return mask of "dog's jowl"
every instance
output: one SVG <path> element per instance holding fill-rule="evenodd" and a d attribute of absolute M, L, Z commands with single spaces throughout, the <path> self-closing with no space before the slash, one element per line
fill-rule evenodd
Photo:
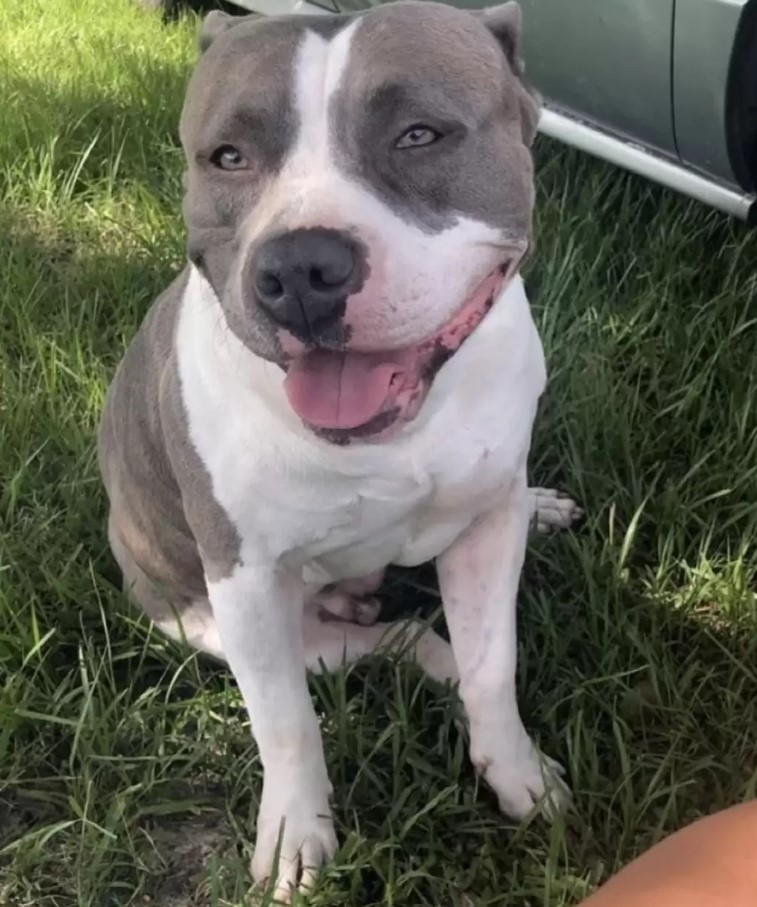
<path fill-rule="evenodd" d="M 306 886 L 337 845 L 329 805 L 331 789 L 305 671 L 337 667 L 397 640 L 433 679 L 457 681 L 469 721 L 471 759 L 496 793 L 503 810 L 519 818 L 541 801 L 554 811 L 567 797 L 557 764 L 539 756 L 521 722 L 516 701 L 516 597 L 529 523 L 566 527 L 574 516 L 573 502 L 526 486 L 526 464 L 535 412 L 546 379 L 542 350 L 518 271 L 530 242 L 533 184 L 530 154 L 539 108 L 521 79 L 518 7 L 512 2 L 475 15 L 428 2 L 378 7 L 362 15 L 250 19 L 211 14 L 203 29 L 200 61 L 191 79 L 180 126 L 187 164 L 185 209 L 189 263 L 153 306 L 124 358 L 109 391 L 100 433 L 100 464 L 110 501 L 109 537 L 129 591 L 163 631 L 227 662 L 243 693 L 265 772 L 252 872 L 256 879 L 275 878 L 281 898 L 296 884 Z M 388 564 L 413 565 L 435 558 L 451 644 L 413 624 L 381 624 L 371 596 Z"/>

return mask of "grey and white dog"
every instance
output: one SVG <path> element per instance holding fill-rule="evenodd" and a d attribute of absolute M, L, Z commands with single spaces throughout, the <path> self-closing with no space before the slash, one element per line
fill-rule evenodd
<path fill-rule="evenodd" d="M 408 651 L 433 678 L 457 680 L 470 727 L 470 756 L 508 813 L 520 818 L 541 801 L 555 810 L 568 798 L 557 764 L 540 756 L 522 725 L 516 700 L 516 597 L 530 521 L 567 527 L 576 513 L 573 502 L 527 484 L 526 465 L 537 403 L 545 384 L 544 356 L 518 270 L 530 243 L 534 189 L 530 149 L 540 109 L 521 79 L 519 6 L 510 2 L 475 15 L 431 2 L 405 2 L 353 16 L 240 19 L 211 13 L 202 29 L 202 57 L 191 79 L 180 126 L 187 162 L 185 212 L 189 264 L 152 307 L 121 364 L 108 395 L 99 438 L 100 465 L 110 501 L 109 537 L 127 586 L 158 628 L 228 662 L 244 697 L 265 772 L 252 875 L 275 880 L 279 898 L 308 883 L 337 846 L 329 804 L 331 789 L 305 670 L 336 667 L 417 631 Z M 435 558 L 451 644 L 411 624 L 378 624 L 374 593 L 388 564 L 415 565 Z"/>

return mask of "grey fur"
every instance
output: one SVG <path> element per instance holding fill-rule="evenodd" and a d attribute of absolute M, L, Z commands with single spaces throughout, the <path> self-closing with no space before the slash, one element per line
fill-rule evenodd
<path fill-rule="evenodd" d="M 228 575 L 238 559 L 240 541 L 235 528 L 213 496 L 210 479 L 188 436 L 186 416 L 180 393 L 174 338 L 177 315 L 187 279 L 186 269 L 154 303 L 119 367 L 107 395 L 98 438 L 99 465 L 110 503 L 110 537 L 127 585 L 141 585 L 140 601 L 154 620 L 168 619 L 175 608 L 179 612 L 206 594 L 203 564 L 210 577 Z"/>
<path fill-rule="evenodd" d="M 217 38 L 226 31 L 240 22 L 240 17 L 233 16 L 220 10 L 213 10 L 206 15 L 203 21 L 199 34 L 198 43 L 200 51 L 204 53 Z"/>
<path fill-rule="evenodd" d="M 250 300 L 227 291 L 227 284 L 241 253 L 238 234 L 243 221 L 253 207 L 265 181 L 277 172 L 296 134 L 297 125 L 293 105 L 292 63 L 303 29 L 294 19 L 261 19 L 246 16 L 227 29 L 215 33 L 191 78 L 179 129 L 187 157 L 184 210 L 188 231 L 188 255 L 210 282 L 223 305 L 229 325 L 244 343 L 269 360 L 283 362 L 271 320 L 250 311 Z M 240 175 L 221 172 L 210 162 L 214 150 L 228 143 L 255 162 L 255 171 Z"/>

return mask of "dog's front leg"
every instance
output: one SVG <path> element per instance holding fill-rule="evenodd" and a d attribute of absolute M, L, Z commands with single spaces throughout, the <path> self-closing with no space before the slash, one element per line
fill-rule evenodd
<path fill-rule="evenodd" d="M 237 567 L 231 576 L 208 584 L 209 596 L 225 657 L 239 686 L 247 708 L 263 765 L 264 781 L 252 868 L 255 881 L 276 878 L 276 898 L 288 900 L 299 879 L 302 887 L 308 887 L 317 868 L 334 854 L 337 845 L 329 805 L 331 789 L 325 764 L 319 727 L 307 687 L 302 625 L 305 588 L 300 578 L 280 569 L 245 567 Z"/>
<path fill-rule="evenodd" d="M 523 565 L 531 511 L 526 482 L 524 477 L 514 481 L 506 497 L 498 507 L 479 519 L 438 559 L 438 571 L 444 609 L 460 679 L 460 692 L 470 724 L 470 750 L 473 763 L 496 793 L 503 812 L 522 819 L 542 797 L 548 812 L 557 810 L 568 798 L 567 789 L 560 778 L 562 769 L 551 760 L 541 757 L 524 728 L 518 709 L 515 686 L 517 653 L 516 602 L 520 574 Z"/>

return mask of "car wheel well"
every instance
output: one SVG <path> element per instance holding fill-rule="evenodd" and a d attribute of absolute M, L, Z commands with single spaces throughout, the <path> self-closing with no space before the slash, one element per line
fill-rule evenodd
<path fill-rule="evenodd" d="M 726 113 L 726 137 L 729 156 L 733 172 L 743 189 L 752 191 L 757 187 L 757 0 L 749 0 L 742 12 L 731 57 L 728 79 Z"/>

